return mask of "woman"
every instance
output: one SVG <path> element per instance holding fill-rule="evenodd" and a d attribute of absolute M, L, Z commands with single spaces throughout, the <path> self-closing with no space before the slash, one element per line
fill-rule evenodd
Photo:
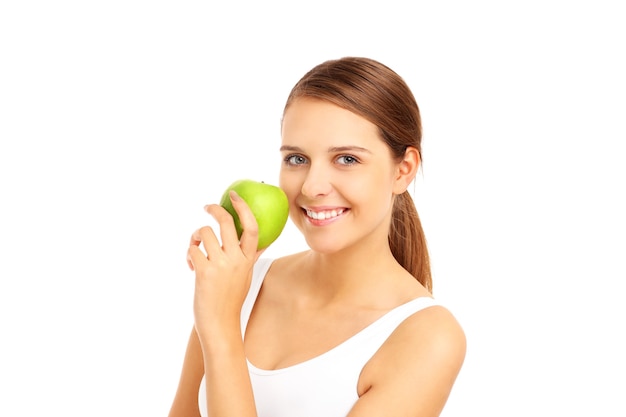
<path fill-rule="evenodd" d="M 188 253 L 189 266 L 195 273 L 194 313 L 195 323 L 190 336 L 179 383 L 169 416 L 256 417 L 409 416 L 431 417 L 440 415 L 465 358 L 465 333 L 449 310 L 435 302 L 431 294 L 431 275 L 425 237 L 408 188 L 417 173 L 421 159 L 421 120 L 416 100 L 402 78 L 385 65 L 371 59 L 348 57 L 318 64 L 295 85 L 286 103 L 282 123 L 280 186 L 289 198 L 291 220 L 301 230 L 310 250 L 274 259 L 263 258 L 257 250 L 258 228 L 253 215 L 241 198 L 231 192 L 231 199 L 245 229 L 239 241 L 230 215 L 217 204 L 205 208 L 218 221 L 221 244 L 210 226 L 194 231 Z"/>

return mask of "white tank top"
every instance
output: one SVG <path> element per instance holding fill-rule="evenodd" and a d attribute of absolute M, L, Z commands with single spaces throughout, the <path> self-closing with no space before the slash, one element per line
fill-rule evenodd
<path fill-rule="evenodd" d="M 434 299 L 427 297 L 419 297 L 393 309 L 346 341 L 319 356 L 295 365 L 275 370 L 264 370 L 256 367 L 248 361 L 248 367 L 253 389 L 258 417 L 345 417 L 358 399 L 357 384 L 362 368 L 400 323 L 413 314 L 429 306 L 438 305 Z M 242 308 L 241 320 L 242 334 L 245 334 L 246 326 L 266 273 L 273 259 L 261 258 L 255 266 L 250 290 Z M 207 417 L 205 382 L 203 377 L 199 391 L 199 407 L 202 417 Z"/>

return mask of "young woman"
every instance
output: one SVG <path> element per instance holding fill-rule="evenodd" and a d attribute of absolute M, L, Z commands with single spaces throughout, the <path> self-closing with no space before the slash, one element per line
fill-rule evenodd
<path fill-rule="evenodd" d="M 465 358 L 466 342 L 464 332 L 450 311 L 436 302 L 431 293 L 431 277 L 427 245 L 416 210 L 408 191 L 421 162 L 421 119 L 415 98 L 403 79 L 386 66 L 369 58 L 347 57 L 318 64 L 295 85 L 286 103 L 282 123 L 280 186 L 289 197 L 290 217 L 311 249 L 275 259 L 263 258 L 257 250 L 258 228 L 253 215 L 240 197 L 230 194 L 245 231 L 238 240 L 231 216 L 217 204 L 205 208 L 218 221 L 221 244 L 212 228 L 204 226 L 193 233 L 188 253 L 189 266 L 195 272 L 194 325 L 190 336 L 179 383 L 169 416 L 253 417 L 379 417 L 408 416 L 431 417 L 440 415 Z"/>

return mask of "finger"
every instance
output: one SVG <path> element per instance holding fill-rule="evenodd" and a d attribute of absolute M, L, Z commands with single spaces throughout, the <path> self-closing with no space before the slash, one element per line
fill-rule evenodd
<path fill-rule="evenodd" d="M 193 234 L 191 240 L 191 241 L 186 253 L 186 261 L 189 268 L 193 271 L 195 270 L 194 260 L 192 258 L 192 253 L 197 252 L 199 252 L 202 257 L 206 259 L 207 259 L 207 255 L 203 253 L 201 249 L 199 247 L 200 241 L 194 238 Z"/>
<path fill-rule="evenodd" d="M 230 192 L 230 196 L 233 206 L 239 217 L 243 232 L 239 243 L 242 250 L 246 257 L 250 259 L 256 257 L 259 236 L 258 231 L 258 224 L 251 210 L 247 204 L 236 192 L 231 190 Z"/>
<path fill-rule="evenodd" d="M 225 248 L 234 247 L 238 247 L 239 243 L 239 239 L 233 217 L 228 211 L 221 206 L 214 204 L 205 206 L 205 210 L 211 215 L 212 215 L 219 225 L 220 232 L 220 236 L 222 240 L 222 246 Z"/>
<path fill-rule="evenodd" d="M 205 255 L 198 246 L 193 245 L 188 248 L 187 255 L 187 262 L 190 269 L 194 271 L 203 263 L 209 261 Z"/>
<path fill-rule="evenodd" d="M 186 259 L 188 267 L 192 270 L 196 269 L 195 268 L 193 263 L 191 254 L 193 246 L 194 247 L 198 247 L 198 245 L 202 242 L 199 240 L 199 236 L 197 236 L 195 231 L 193 232 L 191 236 L 187 253 Z"/>
<path fill-rule="evenodd" d="M 192 260 L 191 253 L 191 246 L 190 246 L 187 251 L 186 260 L 188 266 L 191 271 L 195 271 L 195 267 Z"/>
<path fill-rule="evenodd" d="M 260 258 L 267 248 L 262 248 L 264 249 L 259 250 L 256 252 L 254 260 L 255 262 Z"/>
<path fill-rule="evenodd" d="M 206 254 L 209 259 L 214 259 L 218 256 L 221 251 L 221 247 L 216 235 L 212 227 L 208 226 L 204 226 L 196 230 L 192 235 L 190 242 L 190 247 L 196 247 L 200 248 L 200 243 Z"/>

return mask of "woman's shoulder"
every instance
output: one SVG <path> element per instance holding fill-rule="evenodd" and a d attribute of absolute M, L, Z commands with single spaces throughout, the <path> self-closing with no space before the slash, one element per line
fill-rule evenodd
<path fill-rule="evenodd" d="M 450 310 L 440 303 L 434 303 L 428 307 L 421 309 L 408 317 L 396 328 L 364 368 L 360 383 L 359 391 L 364 392 L 375 386 L 394 386 L 401 383 L 399 375 L 404 375 L 408 379 L 402 382 L 408 384 L 422 383 L 430 389 L 435 389 L 432 381 L 438 381 L 436 385 L 441 385 L 440 389 L 446 392 L 451 386 L 459 372 L 465 359 L 466 351 L 466 336 L 462 326 Z"/>
<path fill-rule="evenodd" d="M 457 372 L 460 368 L 465 358 L 466 350 L 466 335 L 460 323 L 450 309 L 439 303 L 435 302 L 426 308 L 421 309 L 408 317 L 401 323 L 397 327 L 381 347 L 378 356 L 382 366 L 387 366 L 389 361 L 395 362 L 399 360 L 407 366 L 417 369 L 438 364 L 445 368 L 451 368 L 452 373 Z"/>
<path fill-rule="evenodd" d="M 261 257 L 257 262 L 257 266 L 271 266 L 273 270 L 277 270 L 284 271 L 297 268 L 301 265 L 301 261 L 309 251 L 304 251 L 296 253 L 290 254 L 277 257 Z"/>
<path fill-rule="evenodd" d="M 282 285 L 286 284 L 284 277 L 288 277 L 291 276 L 299 270 L 301 264 L 299 260 L 302 259 L 304 252 L 278 257 L 262 257 L 257 260 L 254 267 L 254 281 L 263 281 L 264 285 L 266 289 L 270 286 L 277 282 Z"/>
<path fill-rule="evenodd" d="M 414 339 L 415 343 L 423 344 L 427 347 L 435 347 L 439 352 L 444 347 L 451 347 L 460 352 L 465 352 L 466 339 L 464 330 L 452 311 L 443 304 L 439 303 L 435 300 L 432 306 L 423 309 L 410 316 L 402 323 L 398 327 L 396 331 L 398 338 L 404 338 L 408 337 Z"/>

